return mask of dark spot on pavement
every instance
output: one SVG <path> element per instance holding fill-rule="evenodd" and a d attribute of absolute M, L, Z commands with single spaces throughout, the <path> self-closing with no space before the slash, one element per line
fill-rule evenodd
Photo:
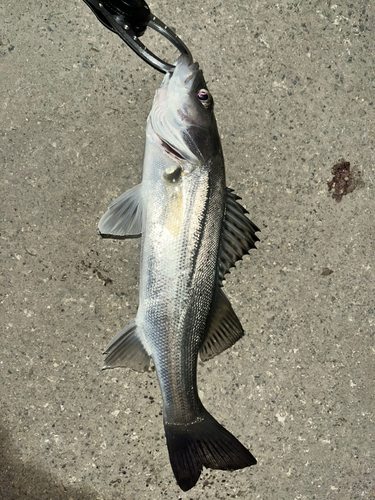
<path fill-rule="evenodd" d="M 108 276 L 108 271 L 103 266 L 101 260 L 97 259 L 95 255 L 93 250 L 91 250 L 91 254 L 88 253 L 87 255 L 87 259 L 81 259 L 80 264 L 76 265 L 76 270 L 78 274 L 82 274 L 88 280 L 92 275 L 96 275 L 98 279 L 102 281 L 105 287 L 108 284 L 112 284 L 113 280 Z M 88 260 L 88 258 L 93 259 L 93 261 Z M 97 256 L 99 254 L 96 252 Z"/>
<path fill-rule="evenodd" d="M 345 161 L 345 159 L 341 159 L 339 163 L 338 163 L 333 166 L 331 171 L 333 176 L 332 180 L 327 182 L 329 192 L 333 190 L 332 196 L 337 202 L 341 202 L 343 196 L 354 191 L 354 190 L 359 184 L 360 172 L 355 173 L 350 170 L 350 162 Z"/>
<path fill-rule="evenodd" d="M 330 269 L 326 267 L 322 269 L 322 271 L 321 275 L 326 276 L 327 276 L 333 273 L 334 272 Z"/>

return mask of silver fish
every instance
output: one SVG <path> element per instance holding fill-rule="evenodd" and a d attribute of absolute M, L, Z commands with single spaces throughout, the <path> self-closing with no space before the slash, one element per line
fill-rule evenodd
<path fill-rule="evenodd" d="M 197 358 L 199 353 L 202 360 L 208 360 L 234 344 L 243 334 L 242 326 L 222 290 L 224 276 L 255 244 L 258 239 L 255 232 L 260 230 L 244 215 L 248 212 L 236 201 L 240 198 L 226 187 L 223 155 L 213 108 L 213 101 L 197 63 L 181 55 L 173 74 L 167 74 L 156 93 L 147 124 L 142 183 L 123 194 L 111 205 L 98 224 L 101 236 L 120 238 L 142 236 L 139 306 L 136 318 L 114 337 L 107 347 L 104 368 L 128 367 L 141 372 L 148 370 L 151 357 L 155 366 L 163 398 L 163 418 L 170 460 L 175 477 L 181 489 L 187 491 L 197 483 L 203 466 L 214 469 L 239 469 L 256 464 L 256 460 L 244 446 L 215 420 L 203 406 L 197 392 Z"/>

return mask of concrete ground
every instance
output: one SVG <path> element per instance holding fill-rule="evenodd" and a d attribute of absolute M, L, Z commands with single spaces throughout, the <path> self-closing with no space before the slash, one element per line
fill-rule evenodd
<path fill-rule="evenodd" d="M 82 0 L 62 1 L 8 0 L 0 5 L 1 282 L 0 408 L 1 436 L 0 498 L 40 500 L 191 499 L 336 500 L 375 499 L 375 383 L 375 288 L 374 257 L 375 177 L 374 80 L 375 4 L 369 1 L 282 1 L 186 2 L 159 0 L 149 4 L 153 12 L 177 30 L 201 65 L 214 98 L 226 161 L 228 183 L 243 199 L 253 221 L 261 228 L 261 242 L 228 278 L 225 289 L 247 333 L 231 350 L 199 367 L 199 385 L 203 401 L 212 414 L 248 446 L 258 460 L 258 466 L 236 472 L 204 471 L 196 487 L 187 493 L 180 492 L 170 468 L 162 424 L 161 399 L 155 371 L 140 374 L 126 370 L 100 372 L 105 344 L 137 313 L 140 242 L 101 240 L 96 233 L 97 223 L 111 201 L 141 180 L 146 118 L 162 76 L 137 58 L 116 36 L 103 28 Z M 350 163 L 350 171 L 337 172 L 331 192 L 326 183 L 334 178 L 331 169 L 343 159 Z"/>

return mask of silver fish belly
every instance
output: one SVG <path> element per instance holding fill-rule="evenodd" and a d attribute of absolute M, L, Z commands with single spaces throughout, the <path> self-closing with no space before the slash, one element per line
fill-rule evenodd
<path fill-rule="evenodd" d="M 213 103 L 198 65 L 181 56 L 174 72 L 166 76 L 156 94 L 146 129 L 146 142 L 142 183 L 123 194 L 110 207 L 99 223 L 99 231 L 103 236 L 122 238 L 142 235 L 142 246 L 139 303 L 137 315 L 107 346 L 104 368 L 129 367 L 141 372 L 147 370 L 151 357 L 155 366 L 163 398 L 163 416 L 169 454 L 173 471 L 180 488 L 186 491 L 195 485 L 204 466 L 215 469 L 239 469 L 255 464 L 256 460 L 248 450 L 207 412 L 199 398 L 197 388 L 197 359 L 199 353 L 202 360 L 210 359 L 235 343 L 244 334 L 241 325 L 222 289 L 224 276 L 234 264 L 256 244 L 258 228 L 245 216 L 246 212 L 237 201 L 238 197 L 226 187 L 223 155 L 213 109 Z"/>

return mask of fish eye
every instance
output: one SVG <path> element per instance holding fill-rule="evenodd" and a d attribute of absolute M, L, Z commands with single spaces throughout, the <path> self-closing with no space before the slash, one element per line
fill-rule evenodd
<path fill-rule="evenodd" d="M 212 97 L 210 93 L 207 89 L 201 89 L 197 92 L 197 96 L 198 98 L 201 102 L 203 106 L 207 108 L 208 107 L 212 104 Z"/>

